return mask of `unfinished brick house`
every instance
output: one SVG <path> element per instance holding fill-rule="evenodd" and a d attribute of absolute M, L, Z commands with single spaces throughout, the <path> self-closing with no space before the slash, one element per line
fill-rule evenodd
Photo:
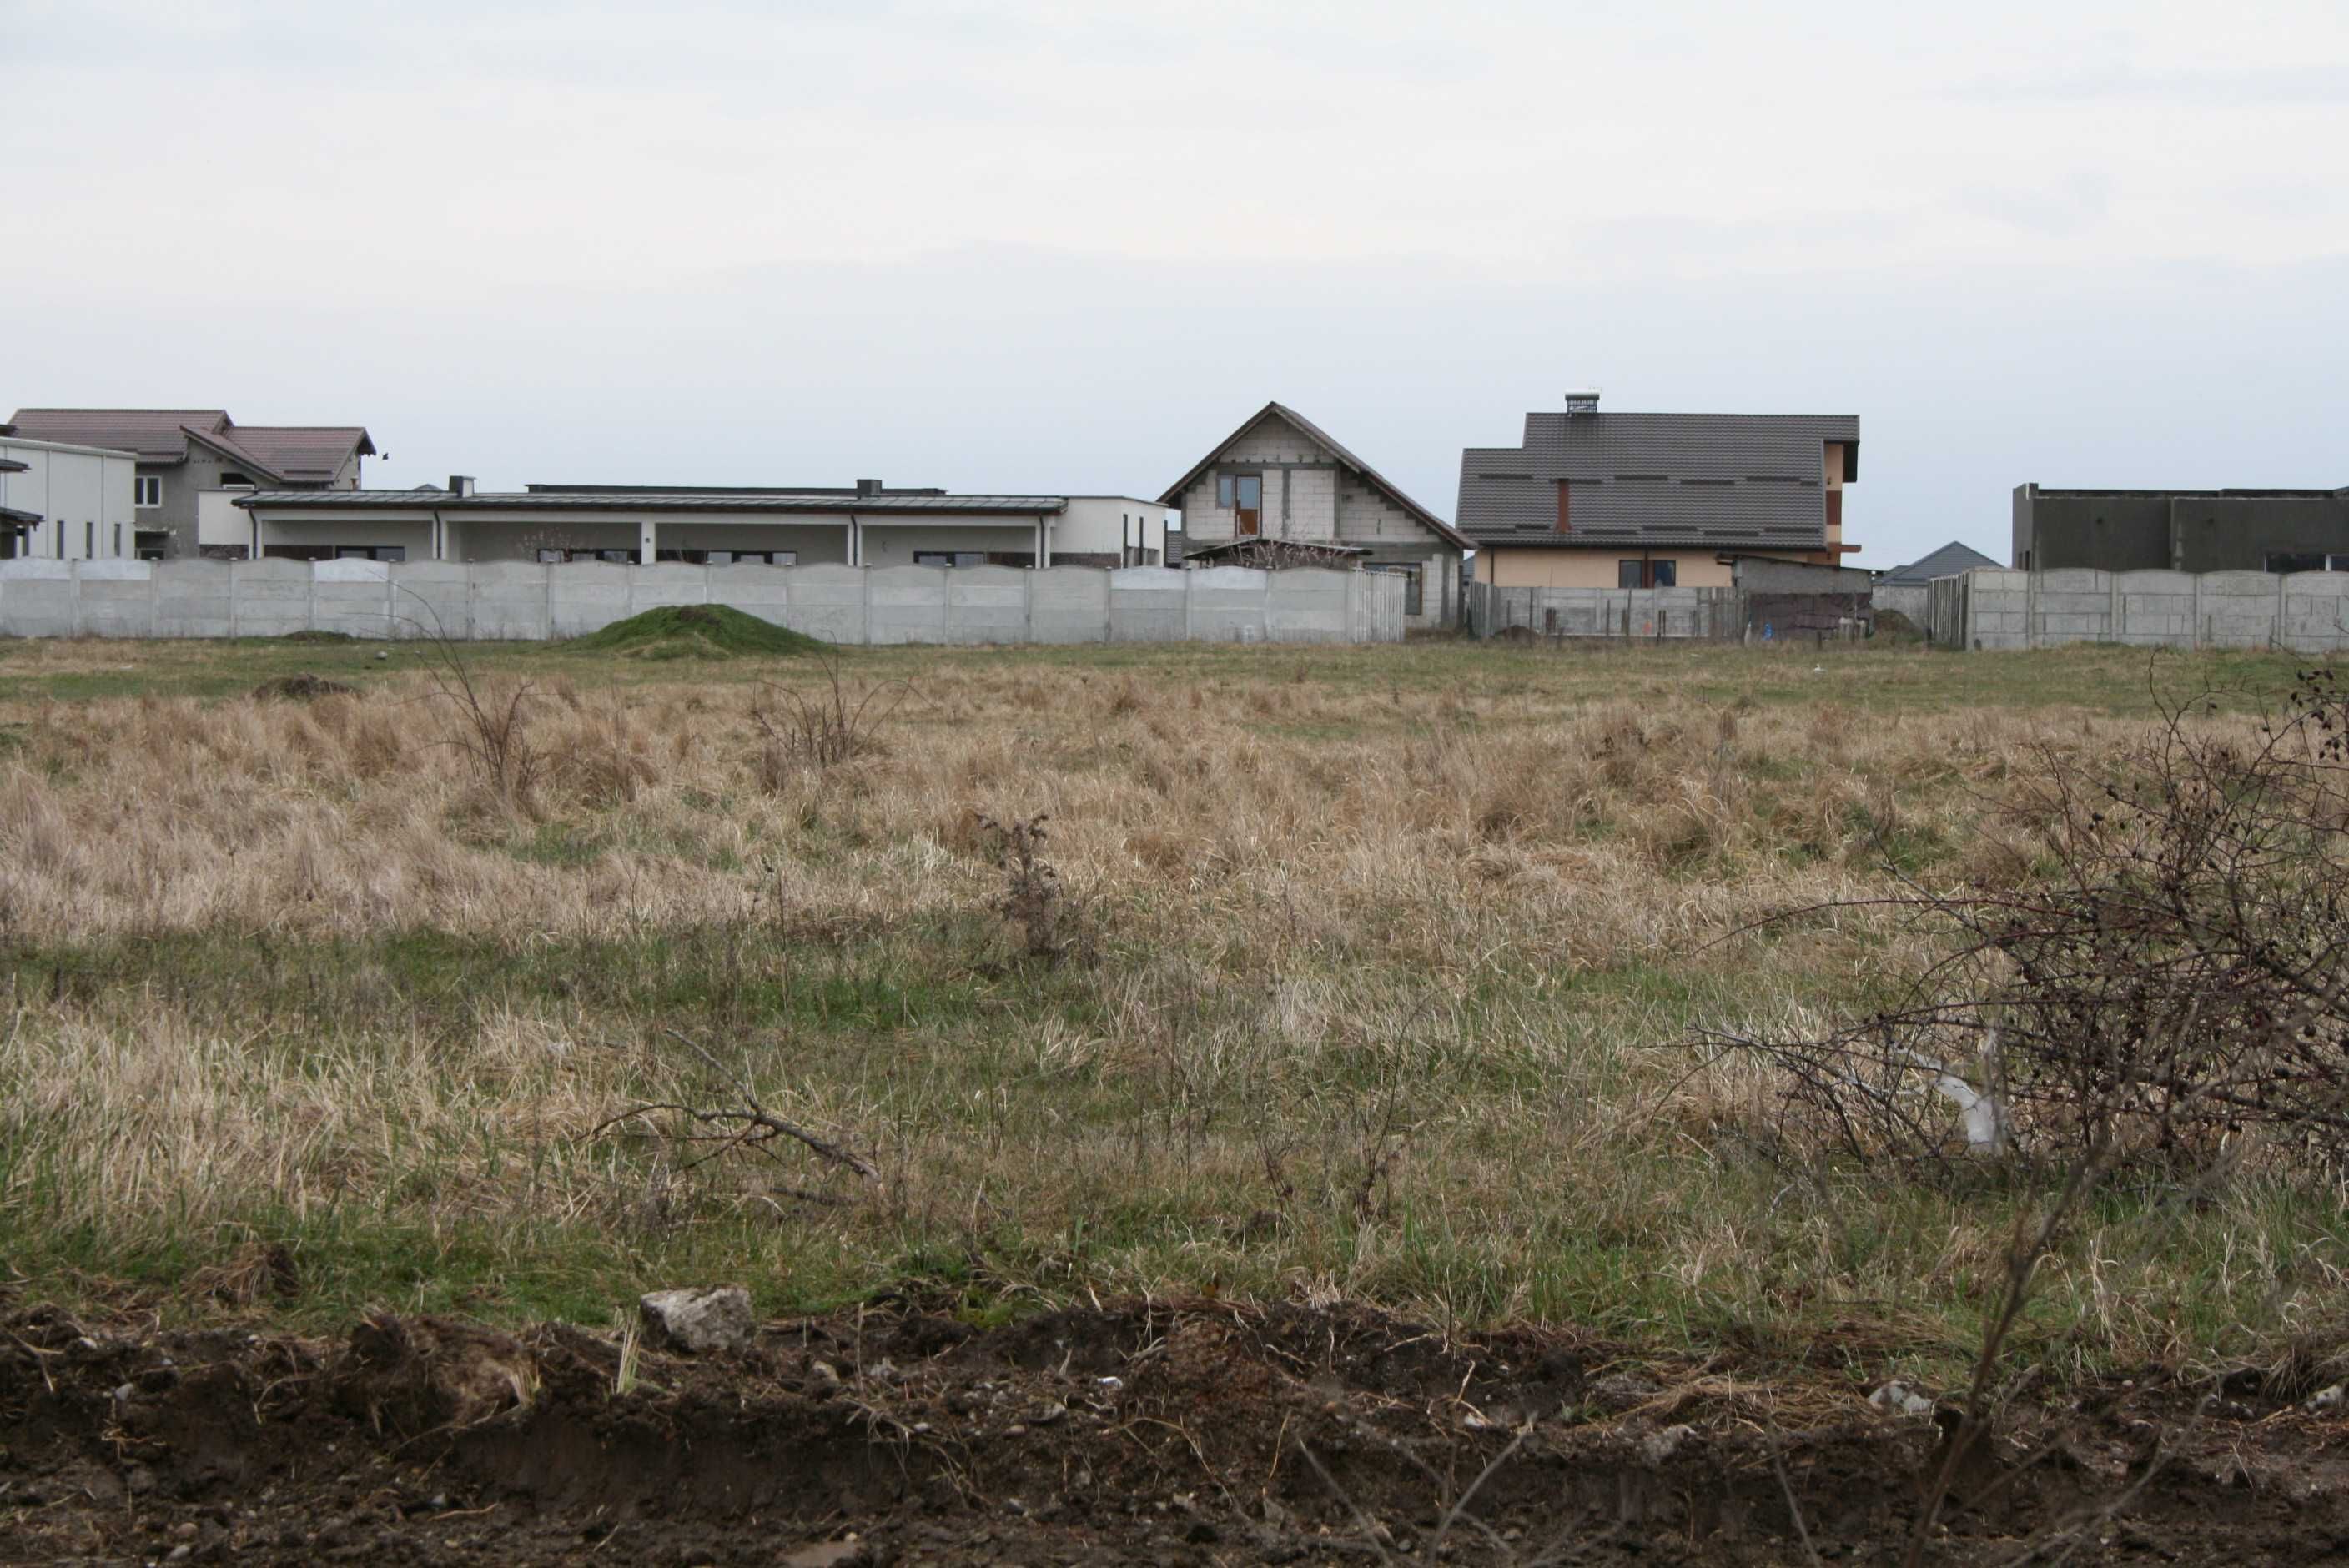
<path fill-rule="evenodd" d="M 1253 561 L 1291 545 L 1290 554 L 1309 562 L 1351 562 L 1363 569 L 1404 576 L 1406 625 L 1417 629 L 1455 625 L 1466 537 L 1405 494 L 1310 420 L 1276 400 L 1266 404 L 1162 495 L 1160 502 L 1184 511 L 1185 562 L 1199 565 L 1227 558 Z"/>

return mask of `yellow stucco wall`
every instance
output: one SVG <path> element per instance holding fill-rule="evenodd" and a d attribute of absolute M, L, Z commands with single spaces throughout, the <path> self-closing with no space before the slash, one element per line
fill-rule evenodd
<path fill-rule="evenodd" d="M 1479 553 L 1477 577 L 1500 587 L 1618 587 L 1619 561 L 1633 558 L 1619 550 L 1550 549 L 1515 549 L 1493 546 Z M 1676 587 L 1731 587 L 1731 567 L 1715 560 L 1712 551 L 1651 552 L 1648 559 L 1677 562 Z"/>

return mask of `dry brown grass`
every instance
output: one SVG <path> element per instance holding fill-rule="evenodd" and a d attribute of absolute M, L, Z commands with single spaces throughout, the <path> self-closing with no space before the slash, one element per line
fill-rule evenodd
<path fill-rule="evenodd" d="M 0 1217 L 19 1247 L 161 1277 L 204 1266 L 250 1297 L 255 1245 L 292 1244 L 307 1289 L 440 1301 L 473 1288 L 521 1309 L 574 1309 L 700 1267 L 802 1303 L 929 1271 L 999 1300 L 1124 1289 L 1367 1294 L 1453 1318 L 1572 1316 L 1663 1337 L 1785 1336 L 1854 1319 L 1939 1326 L 1909 1341 L 1921 1353 L 1964 1344 L 1981 1274 L 2013 1210 L 1997 1191 L 1899 1191 L 1774 1164 L 1764 1084 L 1744 1065 L 1692 1071 L 1689 1028 L 1843 1007 L 1916 951 L 1889 918 L 1850 908 L 1734 937 L 1761 916 L 1884 890 L 1886 858 L 1925 879 L 2017 875 L 2017 851 L 1977 834 L 2024 749 L 2109 747 L 2127 723 L 2078 711 L 1657 699 L 1655 671 L 1627 659 L 1616 696 L 1590 696 L 1587 671 L 1380 689 L 1355 667 L 1268 655 L 1258 675 L 1187 680 L 1174 652 L 1143 671 L 965 657 L 899 664 L 917 687 L 874 752 L 824 769 L 777 768 L 742 686 L 540 681 L 529 719 L 544 776 L 525 801 L 487 789 L 420 675 L 307 704 L 133 696 L 11 707 L 17 742 L 0 756 L 0 934 L 16 946 L 0 1068 Z M 2065 1259 L 2048 1300 L 2095 1326 L 2087 1355 L 2288 1333 L 2333 1245 L 2300 1194 L 2257 1192 L 2222 1217 L 2256 1233 L 2274 1266 L 2215 1295 L 2176 1263 L 2220 1232 L 2216 1212 L 2158 1257 Z M 886 1195 L 838 1211 L 776 1202 L 714 1169 L 679 1177 L 675 1150 L 587 1130 L 630 1099 L 687 1097 L 709 1076 L 661 1037 L 673 1027 L 743 1061 L 777 1112 L 854 1141 L 886 1174 Z M 1091 963 L 1030 966 L 987 909 L 1004 880 L 975 815 L 1051 818 L 1050 859 L 1099 937 Z M 460 946 L 446 974 L 386 944 L 417 933 Z"/>

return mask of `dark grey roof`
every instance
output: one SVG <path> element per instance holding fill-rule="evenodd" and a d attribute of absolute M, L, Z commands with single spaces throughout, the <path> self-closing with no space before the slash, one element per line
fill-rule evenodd
<path fill-rule="evenodd" d="M 531 483 L 525 486 L 526 492 L 590 495 L 634 494 L 651 495 L 772 495 L 847 497 L 875 495 L 885 497 L 912 496 L 942 497 L 948 493 L 938 488 L 884 488 L 873 491 L 854 487 L 792 486 L 767 487 Z"/>
<path fill-rule="evenodd" d="M 1158 498 L 1157 504 L 1179 507 L 1182 494 L 1225 450 L 1268 415 L 1284 418 L 1351 469 L 1369 485 L 1450 542 L 1464 549 L 1472 547 L 1469 539 L 1459 530 L 1433 514 L 1307 418 L 1277 400 L 1271 400 L 1245 421 Z"/>
<path fill-rule="evenodd" d="M 5 521 L 12 526 L 37 526 L 42 521 L 40 514 L 12 508 L 0 507 L 0 521 Z"/>
<path fill-rule="evenodd" d="M 28 465 L 11 459 L 0 458 L 0 472 L 20 472 L 28 471 Z"/>
<path fill-rule="evenodd" d="M 2000 566 L 2000 562 L 1955 540 L 1915 562 L 1885 572 L 1876 581 L 1882 586 L 1923 586 L 1937 578 L 1959 575 L 1981 568 Z"/>
<path fill-rule="evenodd" d="M 1569 416 L 1562 411 L 1528 413 L 1524 445 L 1515 449 L 1466 449 L 1463 458 L 1457 523 L 1476 544 L 1534 547 L 1683 545 L 1736 550 L 1818 550 L 1825 546 L 1824 443 L 1836 440 L 1856 449 L 1860 428 L 1857 416 L 1778 416 L 1613 412 Z M 1557 481 L 1570 481 L 1569 532 L 1557 530 Z"/>
<path fill-rule="evenodd" d="M 1030 516 L 1064 511 L 1062 497 L 926 494 L 886 494 L 866 496 L 751 491 L 601 490 L 583 491 L 478 492 L 468 497 L 440 490 L 260 490 L 237 498 L 236 506 L 352 509 L 426 508 L 440 511 L 709 511 L 1002 514 Z"/>

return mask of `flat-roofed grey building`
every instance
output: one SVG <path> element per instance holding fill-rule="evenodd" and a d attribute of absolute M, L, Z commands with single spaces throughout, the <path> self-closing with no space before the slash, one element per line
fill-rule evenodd
<path fill-rule="evenodd" d="M 2138 490 L 2044 487 L 2028 482 L 2014 489 L 2013 503 L 2013 566 L 2025 571 L 2083 568 L 2106 571 L 2169 570 L 2192 573 L 2349 571 L 2349 489 Z"/>

